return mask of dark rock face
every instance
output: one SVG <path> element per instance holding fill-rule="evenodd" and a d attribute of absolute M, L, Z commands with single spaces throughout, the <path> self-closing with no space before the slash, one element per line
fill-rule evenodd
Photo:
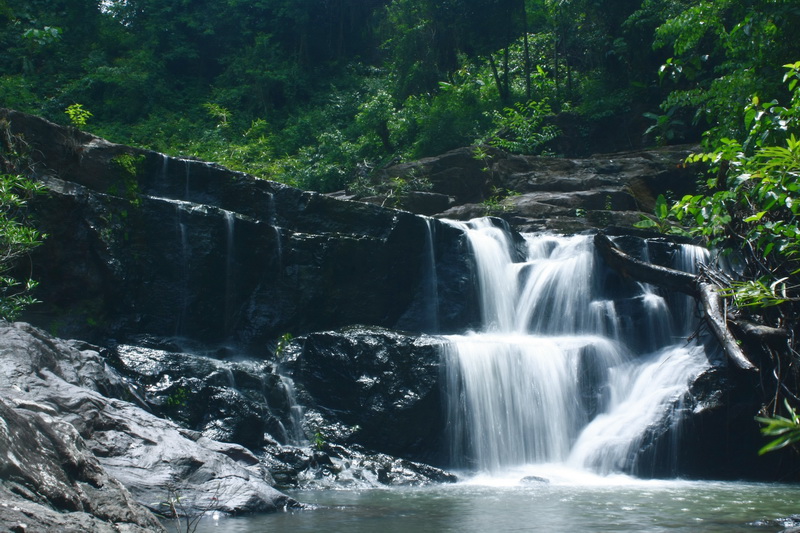
<path fill-rule="evenodd" d="M 480 323 L 469 249 L 461 231 L 448 223 L 392 209 L 305 192 L 198 161 L 173 158 L 112 143 L 20 113 L 0 109 L 13 134 L 24 135 L 37 176 L 51 191 L 30 205 L 43 231 L 51 236 L 32 258 L 42 302 L 25 317 L 52 333 L 104 344 L 108 352 L 86 344 L 65 343 L 23 326 L 0 328 L 0 347 L 20 344 L 32 359 L 19 363 L 13 348 L 0 353 L 4 416 L 23 434 L 42 441 L 66 423 L 75 430 L 58 448 L 87 449 L 86 466 L 59 476 L 66 504 L 49 505 L 49 512 L 93 513 L 84 519 L 106 521 L 103 514 L 85 506 L 75 486 L 102 474 L 118 480 L 139 502 L 167 501 L 170 486 L 202 509 L 209 494 L 224 496 L 227 511 L 274 510 L 295 504 L 271 488 L 271 483 L 299 487 L 337 483 L 361 486 L 416 484 L 454 479 L 447 473 L 414 461 L 444 465 L 439 348 L 446 340 L 420 334 L 459 333 Z M 680 165 L 688 150 L 681 148 L 574 159 L 511 156 L 492 150 L 481 160 L 468 148 L 384 170 L 387 177 L 425 176 L 433 191 L 409 193 L 401 206 L 428 215 L 461 219 L 494 214 L 516 229 L 576 232 L 614 225 L 630 228 L 666 189 L 679 196 L 694 186 L 694 174 Z M 738 439 L 734 424 L 751 422 L 759 400 L 752 383 L 730 377 L 722 363 L 693 386 L 695 402 L 681 407 L 693 413 L 679 438 L 687 451 L 675 467 L 663 443 L 675 442 L 673 428 L 654 428 L 640 464 L 657 465 L 643 476 L 680 473 L 718 478 L 721 465 L 734 463 L 744 448 L 726 444 L 725 461 L 710 462 L 719 434 Z M 603 283 L 631 318 L 623 327 L 635 332 L 644 313 L 628 283 L 610 274 Z M 301 336 L 278 359 L 271 348 L 284 332 Z M 32 502 L 51 500 L 34 481 L 24 480 Z M 632 251 L 641 250 L 641 240 L 622 236 L 617 243 Z M 667 265 L 670 244 L 665 243 L 651 260 Z M 729 470 L 729 477 L 753 474 L 753 469 Z M 302 418 L 294 411 L 293 393 L 304 410 Z M 187 341 L 221 349 L 187 348 Z M 255 355 L 259 360 L 236 360 L 232 355 Z M 598 393 L 584 386 L 587 403 Z"/>
<path fill-rule="evenodd" d="M 271 443 L 290 444 L 300 430 L 293 427 L 291 404 L 285 385 L 272 363 L 260 360 L 238 359 L 236 352 L 223 352 L 224 358 L 219 358 L 220 354 L 203 352 L 201 347 L 169 345 L 150 338 L 139 338 L 136 345 L 117 345 L 110 352 L 108 360 L 112 366 L 141 387 L 141 393 L 147 408 L 160 417 L 168 418 L 213 440 L 236 443 L 252 450 L 259 450 Z"/>
<path fill-rule="evenodd" d="M 361 323 L 423 331 L 433 329 L 427 317 L 408 312 L 412 308 L 435 308 L 439 328 L 458 329 L 473 318 L 463 303 L 464 280 L 471 276 L 461 233 L 437 221 L 429 221 L 409 213 L 356 202 L 344 201 L 262 180 L 199 161 L 168 158 L 160 154 L 118 145 L 20 113 L 2 110 L 0 117 L 9 121 L 11 133 L 25 137 L 39 179 L 49 187 L 49 194 L 30 203 L 41 229 L 51 237 L 33 255 L 43 303 L 25 318 L 58 334 L 99 341 L 141 334 L 186 336 L 206 343 L 233 342 L 256 349 L 287 332 L 297 334 Z M 440 275 L 438 295 L 427 289 L 432 255 L 449 256 L 448 275 Z M 134 162 L 132 171 L 125 169 L 121 161 Z"/>
<path fill-rule="evenodd" d="M 154 511 L 166 511 L 159 504 L 179 495 L 189 513 L 213 508 L 226 512 L 247 512 L 275 510 L 298 504 L 272 488 L 268 471 L 251 452 L 241 446 L 214 441 L 151 414 L 125 401 L 105 397 L 100 391 L 135 395 L 122 377 L 108 367 L 98 352 L 82 343 L 70 345 L 25 324 L 0 324 L 0 394 L 4 399 L 0 406 L 0 442 L 9 453 L 0 458 L 0 469 L 3 473 L 0 493 L 44 506 L 46 518 L 55 512 L 87 513 L 105 522 L 127 522 L 146 530 L 159 529 L 157 522 L 140 504 Z M 91 517 L 77 517 L 86 521 L 88 531 L 95 531 Z"/>
<path fill-rule="evenodd" d="M 436 464 L 442 462 L 444 424 L 440 380 L 440 352 L 445 340 L 433 337 L 410 335 L 378 328 L 353 327 L 338 331 L 313 333 L 295 343 L 288 351 L 285 365 L 290 372 L 298 391 L 298 401 L 307 407 L 306 423 L 308 435 L 319 434 L 324 441 L 333 438 L 336 442 L 355 443 L 370 449 Z"/>

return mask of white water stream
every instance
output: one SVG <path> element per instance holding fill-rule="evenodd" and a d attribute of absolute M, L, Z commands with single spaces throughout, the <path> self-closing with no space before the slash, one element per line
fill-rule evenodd
<path fill-rule="evenodd" d="M 591 236 L 524 235 L 525 243 L 514 243 L 509 232 L 493 225 L 490 219 L 479 219 L 466 224 L 454 223 L 465 231 L 475 258 L 483 320 L 481 331 L 448 337 L 451 343 L 444 356 L 447 375 L 448 426 L 452 458 L 457 465 L 497 476 L 510 469 L 528 465 L 560 465 L 571 470 L 588 469 L 602 474 L 631 471 L 649 428 L 657 424 L 679 424 L 680 402 L 692 380 L 708 366 L 703 347 L 686 341 L 695 323 L 692 300 L 672 294 L 668 301 L 647 285 L 638 285 L 638 291 L 622 298 L 604 286 L 608 272 L 595 256 Z M 674 267 L 691 270 L 704 252 L 686 245 L 677 255 Z M 621 301 L 627 314 L 617 312 Z"/>

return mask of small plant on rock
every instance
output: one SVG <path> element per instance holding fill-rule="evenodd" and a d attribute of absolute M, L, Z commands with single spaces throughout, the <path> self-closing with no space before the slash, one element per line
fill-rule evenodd
<path fill-rule="evenodd" d="M 69 118 L 71 124 L 78 129 L 84 129 L 89 118 L 93 116 L 91 112 L 83 108 L 82 104 L 76 103 L 69 106 L 65 109 L 65 113 Z"/>

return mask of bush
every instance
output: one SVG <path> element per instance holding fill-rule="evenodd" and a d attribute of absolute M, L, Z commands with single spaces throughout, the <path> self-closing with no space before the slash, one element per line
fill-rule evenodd
<path fill-rule="evenodd" d="M 43 187 L 19 175 L 1 174 L 0 179 L 0 318 L 11 321 L 15 320 L 25 308 L 36 301 L 30 294 L 37 282 L 29 278 L 21 278 L 13 273 L 21 258 L 41 243 L 44 236 L 35 229 L 24 223 L 24 209 L 29 197 L 42 191 Z"/>

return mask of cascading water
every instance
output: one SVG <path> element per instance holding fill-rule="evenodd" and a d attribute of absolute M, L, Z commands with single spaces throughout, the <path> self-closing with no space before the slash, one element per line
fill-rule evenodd
<path fill-rule="evenodd" d="M 425 320 L 429 326 L 429 331 L 435 332 L 439 331 L 440 325 L 438 309 L 439 305 L 438 292 L 438 280 L 436 268 L 435 241 L 436 233 L 434 220 L 426 217 L 426 221 L 425 258 L 424 289 L 425 299 L 427 306 L 424 311 L 425 315 Z"/>
<path fill-rule="evenodd" d="M 490 219 L 479 219 L 466 224 L 452 222 L 465 232 L 474 255 L 483 319 L 481 331 L 450 337 L 443 359 L 446 370 L 448 417 L 452 459 L 457 465 L 491 473 L 522 465 L 554 463 L 601 472 L 629 472 L 650 426 L 678 417 L 679 403 L 692 379 L 708 366 L 702 346 L 686 343 L 694 322 L 693 301 L 683 296 L 670 296 L 669 303 L 650 286 L 631 283 L 630 294 L 618 295 L 605 286 L 605 268 L 595 255 L 591 236 L 523 235 L 524 241 L 513 241 L 510 231 L 494 225 Z M 703 253 L 697 247 L 684 247 L 675 267 L 690 271 Z"/>
<path fill-rule="evenodd" d="M 189 244 L 187 233 L 187 225 L 184 219 L 184 212 L 185 206 L 180 203 L 176 203 L 176 219 L 178 238 L 179 238 L 181 263 L 180 264 L 181 273 L 180 277 L 181 281 L 181 295 L 180 310 L 177 321 L 175 334 L 179 336 L 183 334 L 186 327 L 189 304 L 189 290 L 188 286 L 189 272 L 189 257 L 190 253 Z"/>
<path fill-rule="evenodd" d="M 234 280 L 235 224 L 236 219 L 234 213 L 230 211 L 224 211 L 226 242 L 225 273 L 224 318 L 224 326 L 226 334 L 230 333 L 233 314 Z"/>

